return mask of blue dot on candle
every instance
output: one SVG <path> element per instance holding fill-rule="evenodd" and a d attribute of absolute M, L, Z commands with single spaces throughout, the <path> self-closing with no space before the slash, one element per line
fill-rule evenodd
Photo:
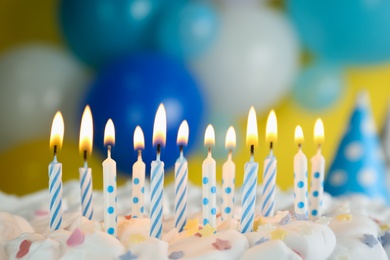
<path fill-rule="evenodd" d="M 207 177 L 203 177 L 202 182 L 203 184 L 207 184 L 208 182 L 209 181 Z"/>
<path fill-rule="evenodd" d="M 208 198 L 203 198 L 203 205 L 207 205 L 209 202 Z"/>
<path fill-rule="evenodd" d="M 313 216 L 317 216 L 317 212 L 318 214 L 317 210 L 313 209 L 315 210 L 312 210 L 312 214 Z"/>
<path fill-rule="evenodd" d="M 145 190 L 143 186 L 141 189 L 142 194 L 143 193 L 144 193 Z"/>
<path fill-rule="evenodd" d="M 304 206 L 304 202 L 300 202 L 297 204 L 298 208 L 302 209 Z"/>
<path fill-rule="evenodd" d="M 140 209 L 141 213 L 144 213 L 144 208 L 143 205 Z"/>
<path fill-rule="evenodd" d="M 297 184 L 298 189 L 299 188 L 303 188 L 304 186 L 304 182 L 303 181 L 299 181 Z"/>
<path fill-rule="evenodd" d="M 139 200 L 138 197 L 134 197 L 133 199 L 133 203 L 137 204 Z"/>
<path fill-rule="evenodd" d="M 115 198 L 115 202 L 117 202 L 117 195 Z"/>
<path fill-rule="evenodd" d="M 107 234 L 113 235 L 115 231 L 114 228 L 110 227 L 111 228 L 108 228 L 107 232 L 109 233 Z"/>
<path fill-rule="evenodd" d="M 318 197 L 319 193 L 318 191 L 314 191 L 313 194 L 314 197 Z"/>
<path fill-rule="evenodd" d="M 216 188 L 217 187 L 213 186 L 211 188 L 211 193 L 215 194 L 216 192 Z"/>
<path fill-rule="evenodd" d="M 216 215 L 216 208 L 212 208 L 211 210 L 211 214 L 214 215 Z"/>
<path fill-rule="evenodd" d="M 315 172 L 314 175 L 315 178 L 319 178 L 320 177 L 320 173 L 319 172 Z"/>
<path fill-rule="evenodd" d="M 115 218 L 116 224 L 118 222 L 118 218 L 116 216 L 116 220 Z"/>
<path fill-rule="evenodd" d="M 139 184 L 139 178 L 135 178 L 134 181 L 135 186 L 136 185 Z"/>
<path fill-rule="evenodd" d="M 225 213 L 229 214 L 231 212 L 231 208 L 229 207 L 227 207 L 224 209 Z"/>
<path fill-rule="evenodd" d="M 231 187 L 227 187 L 225 190 L 226 193 L 229 194 L 230 194 L 232 190 Z"/>
<path fill-rule="evenodd" d="M 109 214 L 113 214 L 114 212 L 114 208 L 112 207 L 108 207 L 107 211 Z"/>
<path fill-rule="evenodd" d="M 209 220 L 207 219 L 203 219 L 203 224 L 204 226 L 208 224 L 209 222 Z"/>
<path fill-rule="evenodd" d="M 111 185 L 110 184 L 107 188 L 107 190 L 110 194 L 111 193 L 114 191 L 114 187 Z"/>

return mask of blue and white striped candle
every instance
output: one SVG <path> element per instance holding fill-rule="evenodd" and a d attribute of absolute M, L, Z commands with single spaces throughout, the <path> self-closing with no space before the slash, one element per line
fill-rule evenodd
<path fill-rule="evenodd" d="M 215 143 L 215 133 L 212 125 L 208 125 L 205 132 L 205 138 L 204 143 L 207 148 L 208 146 L 208 154 L 207 158 L 203 161 L 202 168 L 202 196 L 203 224 L 204 226 L 208 224 L 212 227 L 216 229 L 216 216 L 217 212 L 216 203 L 216 161 L 212 157 L 211 148 Z"/>
<path fill-rule="evenodd" d="M 60 148 L 62 144 L 64 131 L 64 124 L 61 112 L 57 112 L 53 120 L 51 131 L 50 142 L 50 147 L 53 147 L 54 151 L 54 157 L 53 161 L 49 164 L 48 168 L 49 174 L 49 182 L 50 204 L 50 230 L 57 230 L 61 227 L 62 221 L 62 164 L 57 161 L 57 148 Z"/>
<path fill-rule="evenodd" d="M 132 218 L 142 218 L 144 215 L 144 204 L 145 182 L 145 172 L 146 166 L 142 159 L 142 151 L 144 148 L 144 137 L 141 127 L 137 126 L 134 132 L 134 148 L 138 153 L 138 157 L 137 161 L 133 164 L 132 173 L 132 201 L 131 199 L 132 207 Z"/>
<path fill-rule="evenodd" d="M 321 148 L 324 137 L 324 129 L 323 124 L 321 119 L 317 119 L 315 124 L 314 131 L 314 141 L 318 146 L 317 154 L 312 157 L 311 160 L 312 169 L 311 174 L 311 183 L 309 201 L 310 210 L 309 215 L 312 220 L 316 219 L 322 216 L 322 207 L 323 191 L 324 189 L 323 184 L 325 168 L 325 159 L 321 153 Z"/>
<path fill-rule="evenodd" d="M 270 141 L 270 153 L 267 157 L 264 162 L 263 181 L 263 191 L 261 201 L 261 206 L 262 216 L 267 217 L 272 217 L 274 214 L 274 201 L 275 193 L 277 165 L 277 161 L 273 153 L 273 144 L 276 140 L 277 136 L 277 126 L 276 115 L 273 109 L 269 115 L 267 120 L 266 129 L 266 141 Z"/>
<path fill-rule="evenodd" d="M 161 146 L 165 146 L 166 134 L 166 114 L 165 109 L 163 104 L 160 104 L 155 117 L 153 132 L 153 145 L 157 145 L 157 157 L 155 161 L 152 161 L 151 168 L 151 174 L 150 176 L 151 180 L 150 187 L 151 191 L 150 214 L 151 225 L 150 232 L 150 236 L 160 239 L 162 238 L 162 231 L 163 209 L 163 196 L 164 174 L 164 163 L 160 159 L 160 152 Z"/>
<path fill-rule="evenodd" d="M 258 174 L 258 163 L 254 161 L 254 148 L 258 141 L 257 121 L 256 117 L 256 113 L 253 107 L 251 107 L 248 117 L 247 130 L 247 134 L 246 139 L 247 143 L 250 147 L 250 152 L 251 154 L 250 161 L 245 164 L 244 171 L 244 178 L 242 198 L 242 210 L 240 224 L 240 229 L 241 233 L 245 233 L 253 231 L 253 227 L 255 212 L 256 195 Z"/>
<path fill-rule="evenodd" d="M 92 114 L 89 106 L 86 106 L 85 110 L 84 110 L 81 122 L 80 132 L 79 149 L 83 153 L 84 161 L 84 167 L 79 168 L 80 181 L 81 207 L 82 215 L 87 218 L 91 220 L 93 216 L 92 183 L 92 179 L 91 168 L 88 167 L 87 158 L 88 154 L 92 153 L 93 127 Z"/>
<path fill-rule="evenodd" d="M 235 181 L 235 165 L 232 159 L 232 153 L 235 148 L 236 144 L 236 136 L 234 128 L 230 126 L 227 132 L 225 140 L 225 147 L 229 152 L 227 161 L 223 164 L 222 173 L 222 220 L 225 221 L 233 218 L 234 203 Z"/>
<path fill-rule="evenodd" d="M 303 216 L 307 218 L 308 216 L 308 198 L 307 175 L 307 159 L 305 155 L 302 151 L 302 143 L 304 138 L 302 128 L 298 125 L 295 130 L 295 139 L 298 144 L 298 153 L 294 157 L 294 210 L 295 214 L 301 218 Z"/>
<path fill-rule="evenodd" d="M 177 160 L 175 164 L 175 228 L 180 232 L 182 231 L 186 223 L 187 215 L 187 193 L 188 171 L 188 164 L 186 159 L 183 154 L 183 146 L 187 145 L 188 140 L 189 130 L 188 124 L 185 119 L 180 126 L 178 132 L 177 143 L 180 147 L 180 156 Z"/>
<path fill-rule="evenodd" d="M 104 135 L 104 144 L 108 145 L 107 152 L 107 159 L 103 161 L 103 184 L 104 206 L 104 227 L 106 232 L 111 235 L 115 237 L 117 236 L 117 209 L 116 205 L 117 199 L 117 192 L 116 177 L 117 173 L 116 168 L 116 163 L 111 157 L 111 145 L 114 145 L 115 141 L 115 130 L 114 125 L 111 119 L 109 119 L 106 125 Z"/>

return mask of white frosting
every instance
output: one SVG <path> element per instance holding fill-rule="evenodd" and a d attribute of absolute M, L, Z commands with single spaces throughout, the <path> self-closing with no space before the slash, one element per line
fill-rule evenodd
<path fill-rule="evenodd" d="M 291 260 L 302 260 L 302 258 L 293 251 L 281 240 L 273 240 L 266 242 L 252 247 L 243 254 L 240 259 L 242 260 L 265 259 Z"/>

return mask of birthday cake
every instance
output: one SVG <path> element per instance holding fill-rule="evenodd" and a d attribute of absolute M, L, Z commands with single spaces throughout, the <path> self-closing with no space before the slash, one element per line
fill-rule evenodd
<path fill-rule="evenodd" d="M 188 202 L 189 208 L 187 221 L 183 231 L 179 232 L 174 226 L 173 203 L 169 198 L 173 197 L 174 185 L 165 187 L 163 234 L 161 240 L 150 236 L 150 222 L 147 211 L 144 218 L 132 218 L 129 199 L 131 195 L 131 182 L 126 183 L 123 187 L 118 188 L 118 225 L 117 238 L 105 232 L 103 220 L 103 193 L 95 191 L 93 195 L 95 208 L 93 220 L 89 220 L 81 215 L 79 192 L 79 183 L 70 181 L 63 186 L 63 202 L 64 210 L 62 227 L 54 231 L 50 231 L 48 206 L 49 194 L 46 190 L 23 197 L 17 197 L 1 193 L 0 234 L 0 259 L 370 259 L 390 259 L 390 209 L 380 202 L 358 195 L 336 199 L 325 193 L 323 206 L 324 215 L 316 220 L 298 219 L 293 213 L 293 191 L 283 192 L 276 190 L 276 214 L 272 217 L 261 217 L 257 211 L 252 232 L 242 234 L 239 230 L 240 205 L 234 208 L 233 218 L 224 222 L 217 211 L 217 228 L 201 225 L 202 215 L 200 209 L 201 188 L 189 184 Z M 149 201 L 150 193 L 145 191 L 145 202 Z M 259 185 L 257 192 L 260 197 L 261 188 Z M 235 196 L 238 200 L 241 194 L 237 192 Z"/>

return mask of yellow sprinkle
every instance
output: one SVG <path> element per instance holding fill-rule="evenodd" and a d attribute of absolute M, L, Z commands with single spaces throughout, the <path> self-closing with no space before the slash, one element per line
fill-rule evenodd
<path fill-rule="evenodd" d="M 144 235 L 140 234 L 131 234 L 129 238 L 129 241 L 132 243 L 138 243 L 142 242 L 146 240 L 146 237 Z"/>
<path fill-rule="evenodd" d="M 340 221 L 350 221 L 352 219 L 352 215 L 350 214 L 341 214 L 337 216 L 336 219 Z"/>
<path fill-rule="evenodd" d="M 202 236 L 203 237 L 207 237 L 212 235 L 215 234 L 216 230 L 216 229 L 212 227 L 208 224 L 206 224 L 206 225 L 203 229 L 199 230 L 199 232 Z"/>
<path fill-rule="evenodd" d="M 264 220 L 262 216 L 261 216 L 257 219 L 255 219 L 253 226 L 253 231 L 257 231 L 259 226 L 263 225 L 264 224 L 265 224 Z"/>
<path fill-rule="evenodd" d="M 187 221 L 185 227 L 184 225 L 184 230 L 192 230 L 196 228 L 197 230 L 199 226 L 199 224 L 198 219 L 190 219 L 188 220 Z"/>
<path fill-rule="evenodd" d="M 380 227 L 381 231 L 385 231 L 390 229 L 390 226 L 387 224 L 381 224 Z"/>
<path fill-rule="evenodd" d="M 272 240 L 276 240 L 281 239 L 279 240 L 284 240 L 285 236 L 288 233 L 284 230 L 279 228 L 275 230 L 271 232 L 270 231 L 271 237 Z"/>
<path fill-rule="evenodd" d="M 185 233 L 187 237 L 195 235 L 195 234 L 199 232 L 197 231 L 200 229 L 196 228 L 192 228 L 194 229 L 185 230 Z"/>

